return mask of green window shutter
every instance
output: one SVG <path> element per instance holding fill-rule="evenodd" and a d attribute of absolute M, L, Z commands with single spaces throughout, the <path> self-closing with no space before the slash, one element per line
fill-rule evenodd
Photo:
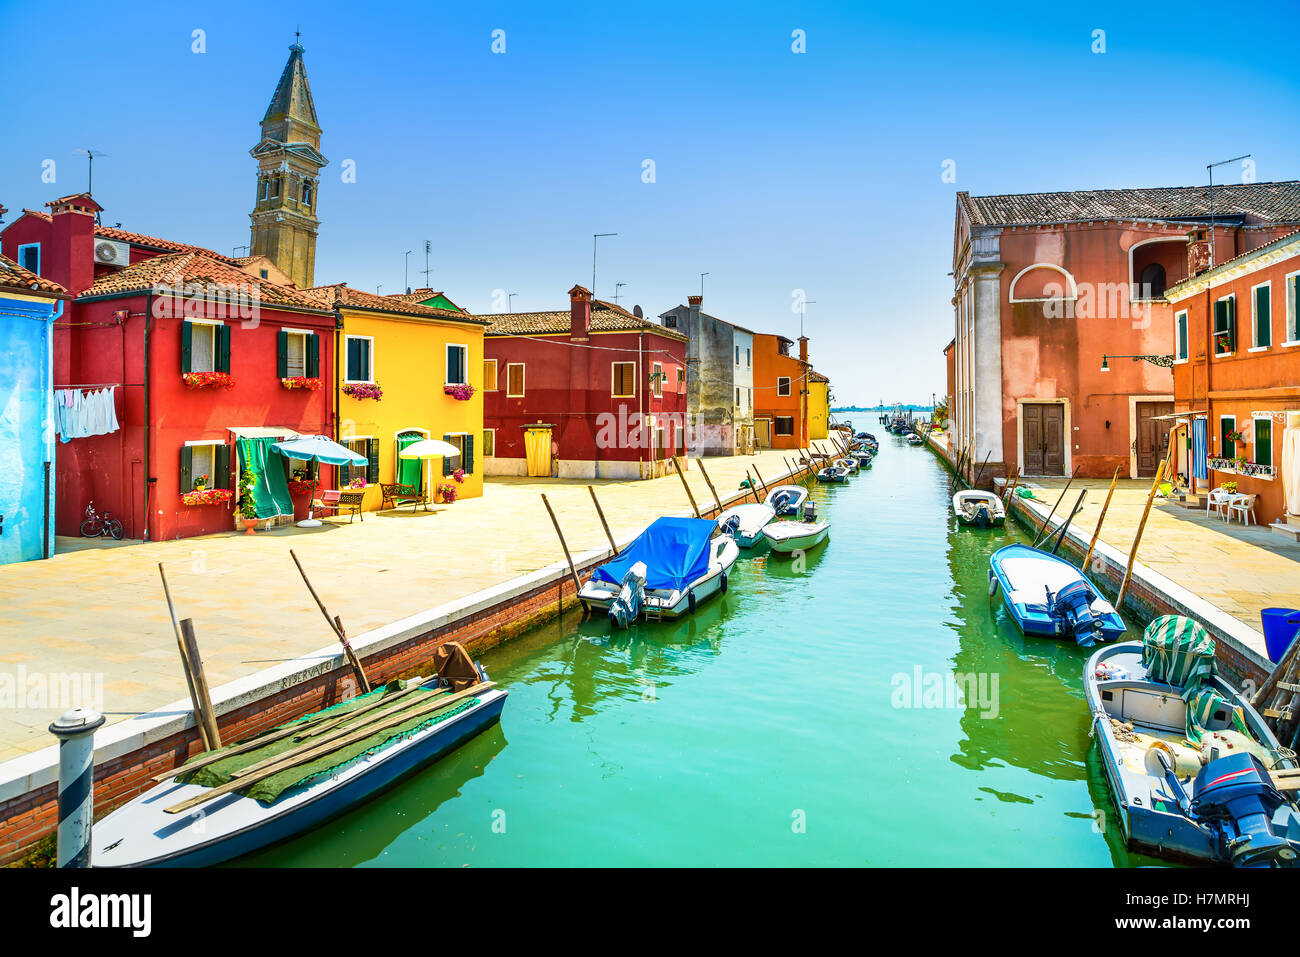
<path fill-rule="evenodd" d="M 287 377 L 288 343 L 288 333 L 283 329 L 278 332 L 277 343 L 277 376 L 281 378 Z"/>
<path fill-rule="evenodd" d="M 473 473 L 474 469 L 474 438 L 472 434 L 466 434 L 463 438 L 464 458 L 463 469 L 468 474 Z"/>
<path fill-rule="evenodd" d="M 1184 359 L 1188 357 L 1188 320 L 1185 315 L 1177 321 L 1178 347 L 1178 351 L 1177 358 Z"/>
<path fill-rule="evenodd" d="M 192 323 L 188 321 L 183 321 L 181 329 L 181 372 L 184 374 L 192 371 Z"/>
<path fill-rule="evenodd" d="M 224 323 L 217 328 L 217 348 L 216 371 L 231 373 L 231 327 Z"/>
<path fill-rule="evenodd" d="M 452 466 L 453 456 L 445 455 L 442 457 L 443 473 L 444 476 L 450 476 L 453 470 Z M 444 434 L 443 440 L 451 444 L 453 436 L 450 434 Z"/>
<path fill-rule="evenodd" d="M 1273 465 L 1272 452 L 1272 419 L 1260 419 L 1255 422 L 1255 460 L 1257 464 L 1269 466 Z"/>
<path fill-rule="evenodd" d="M 307 366 L 306 373 L 308 377 L 319 377 L 320 342 L 320 338 L 319 334 L 312 334 L 307 337 Z"/>
<path fill-rule="evenodd" d="M 1265 286 L 1255 290 L 1256 339 L 1255 346 L 1260 347 L 1271 347 L 1271 334 L 1270 287 Z"/>
<path fill-rule="evenodd" d="M 236 486 L 231 480 L 230 467 L 230 445 L 222 444 L 216 447 L 214 459 L 214 473 L 212 477 L 212 488 L 233 490 Z"/>
<path fill-rule="evenodd" d="M 366 439 L 367 473 L 367 482 L 373 484 L 378 483 L 379 479 L 379 449 L 377 439 Z"/>
<path fill-rule="evenodd" d="M 192 448 L 184 445 L 181 449 L 180 474 L 180 489 L 183 494 L 193 489 L 193 475 Z M 188 327 L 188 322 L 184 324 Z"/>

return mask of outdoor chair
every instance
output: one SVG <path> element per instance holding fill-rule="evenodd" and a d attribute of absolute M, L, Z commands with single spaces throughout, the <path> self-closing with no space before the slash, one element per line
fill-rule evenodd
<path fill-rule="evenodd" d="M 1217 487 L 1208 492 L 1206 504 L 1207 518 L 1212 510 L 1226 521 L 1228 517 L 1227 510 L 1235 493 L 1230 492 L 1221 487 Z"/>
<path fill-rule="evenodd" d="M 381 510 L 399 507 L 403 505 L 411 505 L 413 509 L 417 506 L 426 506 L 426 500 L 421 490 L 415 486 L 396 483 L 381 483 L 382 500 L 381 505 Z"/>
<path fill-rule="evenodd" d="M 1257 494 L 1240 494 L 1234 496 L 1228 507 L 1229 516 L 1240 518 L 1243 524 L 1255 524 L 1254 510 L 1257 498 Z"/>
<path fill-rule="evenodd" d="M 346 511 L 349 515 L 349 523 L 358 515 L 363 522 L 362 507 L 364 496 L 364 490 L 349 489 L 347 490 L 323 490 L 319 498 L 313 501 L 312 506 L 313 513 L 328 513 L 338 515 Z"/>

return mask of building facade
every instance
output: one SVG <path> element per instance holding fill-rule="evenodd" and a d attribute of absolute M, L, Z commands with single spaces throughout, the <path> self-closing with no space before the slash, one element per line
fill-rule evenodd
<path fill-rule="evenodd" d="M 671 456 L 687 454 L 686 336 L 601 301 L 595 301 L 583 286 L 571 288 L 569 311 L 492 314 L 484 339 L 485 467 L 488 475 L 520 475 L 630 479 L 654 478 L 672 472 Z"/>
<path fill-rule="evenodd" d="M 1193 276 L 1167 290 L 1174 344 L 1174 404 L 1177 415 L 1177 468 L 1203 491 L 1234 483 L 1238 492 L 1256 496 L 1254 518 L 1300 541 L 1300 298 L 1300 234 L 1293 233 L 1208 269 L 1193 270 Z"/>
<path fill-rule="evenodd" d="M 686 392 L 692 439 L 691 454 L 699 456 L 733 455 L 753 448 L 753 332 L 703 312 L 701 295 L 690 295 L 686 305 L 679 305 L 659 316 L 663 326 L 681 332 L 687 339 L 686 366 Z"/>
<path fill-rule="evenodd" d="M 754 382 L 754 420 L 756 443 L 759 448 L 805 449 L 809 441 L 808 418 L 808 388 L 807 337 L 799 337 L 801 358 L 790 353 L 794 340 L 775 334 L 755 333 L 753 338 L 755 355 Z"/>
<path fill-rule="evenodd" d="M 310 290 L 342 319 L 335 333 L 338 373 L 333 382 L 339 414 L 337 440 L 367 459 L 367 465 L 341 468 L 340 484 L 365 483 L 364 509 L 377 510 L 384 504 L 381 484 L 400 484 L 418 488 L 432 501 L 445 499 L 438 486 L 453 486 L 456 498 L 478 497 L 483 490 L 483 333 L 486 322 L 463 313 L 406 302 L 337 284 Z M 427 438 L 440 439 L 460 448 L 459 456 L 441 456 L 425 461 L 401 458 L 400 451 L 411 443 Z"/>
<path fill-rule="evenodd" d="M 973 460 L 988 458 L 988 478 L 1016 471 L 1028 476 L 1110 476 L 1116 468 L 1129 477 L 1153 476 L 1166 445 L 1173 402 L 1171 312 L 1164 290 L 1187 277 L 1188 230 L 1210 227 L 1210 196 L 1207 187 L 1113 190 L 978 197 L 957 193 L 953 254 L 955 340 L 954 396 L 950 413 L 954 446 Z M 1215 252 L 1220 260 L 1268 242 L 1300 223 L 1300 183 L 1263 183 L 1215 188 Z"/>
<path fill-rule="evenodd" d="M 0 356 L 4 357 L 5 374 L 0 375 L 0 565 L 48 557 L 54 553 L 56 468 L 53 374 L 54 324 L 63 314 L 67 293 L 62 287 L 0 255 Z"/>
<path fill-rule="evenodd" d="M 808 372 L 808 436 L 810 440 L 824 440 L 828 438 L 829 431 L 830 399 L 830 382 L 828 377 L 810 368 Z"/>

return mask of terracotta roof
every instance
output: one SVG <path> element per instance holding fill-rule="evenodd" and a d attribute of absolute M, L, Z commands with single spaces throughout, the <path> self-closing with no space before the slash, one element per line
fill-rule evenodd
<path fill-rule="evenodd" d="M 567 333 L 571 328 L 571 313 L 569 309 L 555 311 L 500 313 L 480 317 L 489 323 L 486 334 L 502 336 L 515 335 L 533 335 L 551 333 Z M 640 331 L 650 331 L 686 341 L 687 337 L 674 330 L 643 318 L 639 318 L 614 304 L 595 299 L 592 305 L 591 330 L 595 332 Z"/>
<path fill-rule="evenodd" d="M 809 369 L 808 376 L 810 381 L 824 383 L 829 383 L 829 378 L 823 374 L 811 369 Z"/>
<path fill-rule="evenodd" d="M 106 226 L 96 224 L 94 232 L 96 236 L 125 242 L 153 249 L 174 252 L 191 252 L 200 254 L 208 258 L 228 262 L 236 262 L 233 258 L 224 255 L 207 248 Z M 23 213 L 51 222 L 52 215 L 42 211 L 24 209 Z"/>
<path fill-rule="evenodd" d="M 486 324 L 487 319 L 473 316 L 462 312 L 424 305 L 392 296 L 379 295 L 352 288 L 346 282 L 315 287 L 304 291 L 329 308 L 333 308 L 337 304 L 355 308 L 436 319 Z"/>
<path fill-rule="evenodd" d="M 1300 235 L 1300 229 L 1295 229 L 1280 236 L 1270 242 L 1228 259 L 1217 263 L 1212 267 L 1169 287 L 1166 291 L 1166 295 L 1182 288 L 1194 285 L 1200 280 L 1220 274 L 1235 264 L 1255 258 L 1272 251 L 1293 241 Z"/>
<path fill-rule="evenodd" d="M 59 284 L 44 278 L 24 268 L 12 260 L 0 254 L 0 286 L 6 287 L 27 289 L 35 292 L 44 292 L 53 294 L 57 296 L 67 296 L 67 290 Z"/>
<path fill-rule="evenodd" d="M 1043 225 L 1074 222 L 1128 220 L 1190 220 L 1209 219 L 1209 186 L 1191 186 L 1054 192 L 985 196 L 971 196 L 964 192 L 958 192 L 958 199 L 973 226 Z M 1300 180 L 1215 186 L 1213 196 L 1216 219 L 1243 218 L 1247 224 L 1300 223 Z"/>
<path fill-rule="evenodd" d="M 147 292 L 158 286 L 169 286 L 193 282 L 258 287 L 260 301 L 275 305 L 324 311 L 328 308 L 320 299 L 294 287 L 280 285 L 251 277 L 229 261 L 210 258 L 193 252 L 183 252 L 160 255 L 146 259 L 118 271 L 101 276 L 78 298 L 85 298 Z"/>

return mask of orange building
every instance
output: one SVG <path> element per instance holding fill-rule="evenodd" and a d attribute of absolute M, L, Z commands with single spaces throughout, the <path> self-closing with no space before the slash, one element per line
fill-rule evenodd
<path fill-rule="evenodd" d="M 1295 540 L 1300 540 L 1300 328 L 1300 232 L 1293 233 L 1208 269 L 1205 257 L 1197 257 L 1197 235 L 1188 247 L 1192 276 L 1165 291 L 1173 312 L 1175 412 L 1179 415 L 1178 471 L 1196 480 L 1198 489 L 1217 488 L 1236 482 L 1237 492 L 1254 496 L 1254 518 Z"/>
<path fill-rule="evenodd" d="M 800 353 L 798 357 L 789 354 L 793 341 L 781 335 L 754 333 L 754 426 L 756 443 L 760 448 L 799 449 L 807 447 L 809 441 L 808 418 L 808 386 L 807 337 L 799 337 Z"/>

